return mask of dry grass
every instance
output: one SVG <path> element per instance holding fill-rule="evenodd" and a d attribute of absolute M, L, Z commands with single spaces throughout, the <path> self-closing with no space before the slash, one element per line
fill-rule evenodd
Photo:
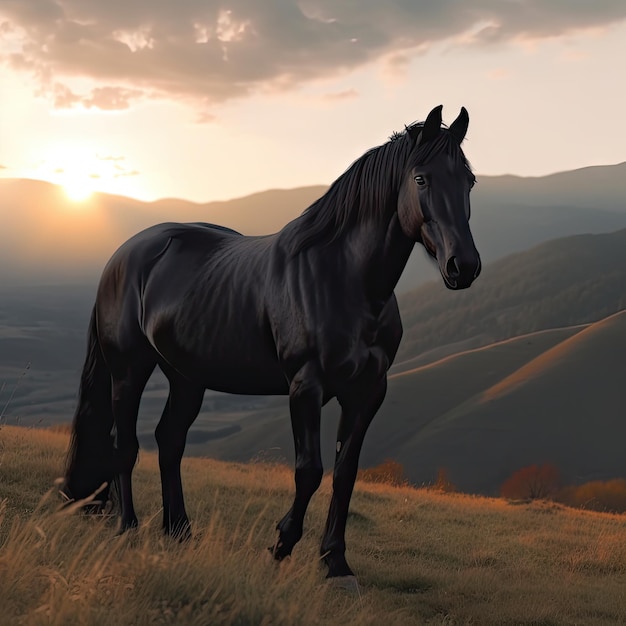
<path fill-rule="evenodd" d="M 143 524 L 137 532 L 115 538 L 113 520 L 54 513 L 56 501 L 52 495 L 41 498 L 58 474 L 67 439 L 66 434 L 4 427 L 0 429 L 0 499 L 5 500 L 0 519 L 0 622 L 10 624 L 343 624 L 613 624 L 626 622 L 626 517 L 575 511 L 551 503 L 510 504 L 506 501 L 368 484 L 357 485 L 348 528 L 349 557 L 361 580 L 361 597 L 326 585 L 316 557 L 330 490 L 327 478 L 312 504 L 304 538 L 291 561 L 276 567 L 265 550 L 274 538 L 274 524 L 291 502 L 291 473 L 279 466 L 226 464 L 202 459 L 188 459 L 183 463 L 186 494 L 196 536 L 184 545 L 164 539 L 159 531 L 160 490 L 154 455 L 142 454 L 136 476 L 137 507 Z"/>

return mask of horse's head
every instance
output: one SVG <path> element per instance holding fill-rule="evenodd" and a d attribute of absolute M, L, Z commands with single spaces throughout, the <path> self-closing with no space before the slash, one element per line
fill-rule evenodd
<path fill-rule="evenodd" d="M 469 193 L 475 182 L 475 178 L 462 151 L 461 146 L 470 120 L 464 107 L 455 121 L 447 128 L 441 128 L 441 105 L 432 110 L 423 124 L 416 124 L 408 128 L 406 140 L 413 143 L 398 203 L 398 215 L 403 232 L 412 239 L 422 243 L 430 255 L 436 259 L 446 286 L 451 289 L 461 289 L 469 287 L 481 271 L 481 262 L 469 227 L 470 207 Z"/>

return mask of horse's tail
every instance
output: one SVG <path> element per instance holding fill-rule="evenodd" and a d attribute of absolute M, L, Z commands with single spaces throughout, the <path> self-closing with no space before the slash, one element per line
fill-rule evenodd
<path fill-rule="evenodd" d="M 96 501 L 103 504 L 107 501 L 110 486 L 114 473 L 114 452 L 112 431 L 113 427 L 111 376 L 105 362 L 97 334 L 95 306 L 91 316 L 88 334 L 87 353 L 81 377 L 78 402 L 73 421 L 70 444 L 66 460 L 64 483 L 61 490 L 64 495 L 73 500 L 80 500 L 88 497 L 97 492 Z"/>

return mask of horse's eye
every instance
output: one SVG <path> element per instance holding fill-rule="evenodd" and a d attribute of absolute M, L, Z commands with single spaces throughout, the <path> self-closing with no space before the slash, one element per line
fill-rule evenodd
<path fill-rule="evenodd" d="M 426 180 L 422 175 L 418 175 L 413 178 L 418 186 L 422 187 L 426 185 Z"/>

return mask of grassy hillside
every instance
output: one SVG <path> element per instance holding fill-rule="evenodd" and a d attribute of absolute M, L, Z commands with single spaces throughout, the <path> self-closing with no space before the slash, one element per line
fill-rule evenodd
<path fill-rule="evenodd" d="M 136 475 L 137 507 L 143 524 L 138 532 L 115 539 L 113 521 L 52 514 L 54 502 L 40 500 L 58 473 L 66 439 L 62 434 L 5 427 L 1 428 L 0 499 L 4 501 L 0 522 L 0 603 L 5 623 L 44 624 L 92 623 L 103 624 L 383 624 L 576 624 L 597 625 L 621 623 L 626 619 L 623 591 L 626 580 L 626 532 L 623 517 L 570 510 L 551 503 L 526 504 L 377 485 L 357 484 L 348 529 L 349 554 L 362 586 L 360 596 L 328 586 L 317 563 L 317 547 L 329 497 L 328 478 L 313 500 L 303 539 L 291 561 L 278 567 L 266 558 L 266 547 L 274 540 L 273 525 L 290 501 L 292 480 L 290 472 L 275 466 L 226 464 L 202 459 L 185 459 L 183 476 L 196 537 L 186 546 L 164 540 L 159 533 L 159 488 L 155 457 L 143 453 Z"/>

